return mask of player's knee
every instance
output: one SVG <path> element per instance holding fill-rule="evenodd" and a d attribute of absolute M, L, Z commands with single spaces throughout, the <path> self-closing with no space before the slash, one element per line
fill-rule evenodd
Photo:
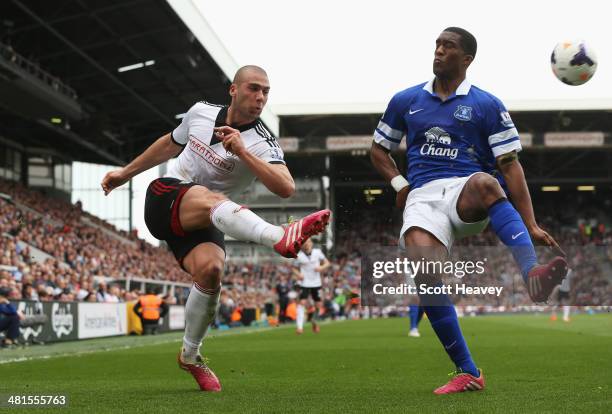
<path fill-rule="evenodd" d="M 489 196 L 502 197 L 504 196 L 504 192 L 499 183 L 496 179 L 488 174 L 480 173 L 474 175 L 471 180 L 473 181 L 472 184 L 477 190 L 482 198 L 485 198 Z"/>
<path fill-rule="evenodd" d="M 213 289 L 220 285 L 221 278 L 224 269 L 224 265 L 222 261 L 212 260 L 204 264 L 198 266 L 193 275 L 195 281 L 202 286 Z"/>
<path fill-rule="evenodd" d="M 209 193 L 207 196 L 207 200 L 210 204 L 215 205 L 222 201 L 228 200 L 226 196 L 220 193 L 209 191 Z"/>

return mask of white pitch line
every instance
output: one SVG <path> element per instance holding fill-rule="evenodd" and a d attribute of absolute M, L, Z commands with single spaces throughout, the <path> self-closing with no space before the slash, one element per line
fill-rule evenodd
<path fill-rule="evenodd" d="M 127 345 L 112 345 L 100 346 L 100 348 L 80 351 L 61 352 L 54 354 L 48 354 L 29 356 L 22 356 L 0 360 L 0 365 L 11 363 L 25 362 L 34 360 L 49 359 L 70 356 L 77 356 L 101 352 L 132 349 L 141 347 L 152 346 L 171 343 L 181 341 L 181 337 L 172 339 L 160 340 L 153 342 L 144 342 Z M 254 328 L 242 330 L 226 331 L 219 332 L 207 336 L 207 339 L 211 339 L 228 336 L 249 334 L 287 328 L 290 326 L 278 328 L 274 327 Z M 9 350 L 2 352 L 11 352 Z M 71 343 L 76 344 L 76 342 Z"/>

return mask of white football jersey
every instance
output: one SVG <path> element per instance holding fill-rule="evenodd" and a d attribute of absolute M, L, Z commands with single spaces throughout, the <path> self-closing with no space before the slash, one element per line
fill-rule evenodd
<path fill-rule="evenodd" d="M 300 273 L 304 276 L 300 284 L 303 287 L 321 287 L 322 283 L 320 273 L 314 270 L 316 267 L 320 266 L 321 262 L 327 258 L 319 248 L 313 248 L 310 255 L 308 255 L 302 251 L 299 252 L 296 259 L 297 264 L 300 269 Z"/>
<path fill-rule="evenodd" d="M 176 143 L 185 147 L 165 176 L 202 185 L 213 191 L 220 192 L 230 198 L 234 197 L 245 191 L 255 178 L 250 169 L 235 155 L 226 151 L 221 142 L 214 134 L 213 128 L 225 125 L 228 107 L 201 101 L 195 104 L 189 110 L 178 127 L 171 132 L 172 140 Z M 270 163 L 284 164 L 284 154 L 277 141 L 259 119 L 251 123 L 238 127 L 246 149 L 254 155 Z"/>

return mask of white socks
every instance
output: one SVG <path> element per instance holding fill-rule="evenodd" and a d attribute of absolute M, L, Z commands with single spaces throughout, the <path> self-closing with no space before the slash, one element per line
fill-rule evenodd
<path fill-rule="evenodd" d="M 296 319 L 297 329 L 301 330 L 303 329 L 305 314 L 305 308 L 303 305 L 299 304 L 297 306 L 297 315 Z"/>
<path fill-rule="evenodd" d="M 568 321 L 570 316 L 570 306 L 566 305 L 564 305 L 563 308 L 563 319 L 566 321 Z"/>
<path fill-rule="evenodd" d="M 270 247 L 272 247 L 282 239 L 284 235 L 284 229 L 279 226 L 273 225 L 265 221 L 250 210 L 235 203 L 229 200 L 226 200 L 214 206 L 211 210 L 210 215 L 212 224 L 222 232 L 236 239 L 244 241 L 250 241 Z"/>
<path fill-rule="evenodd" d="M 182 362 L 194 363 L 196 357 L 199 353 L 199 349 L 210 324 L 212 323 L 214 319 L 221 290 L 220 285 L 216 290 L 202 288 L 196 282 L 192 287 L 185 306 L 185 334 L 183 339 Z"/>

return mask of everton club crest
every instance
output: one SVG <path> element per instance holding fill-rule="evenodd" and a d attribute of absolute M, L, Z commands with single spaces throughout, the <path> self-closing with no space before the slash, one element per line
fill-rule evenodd
<path fill-rule="evenodd" d="M 472 107 L 461 105 L 459 105 L 456 110 L 454 114 L 454 117 L 461 121 L 466 122 L 471 120 L 472 118 Z"/>

